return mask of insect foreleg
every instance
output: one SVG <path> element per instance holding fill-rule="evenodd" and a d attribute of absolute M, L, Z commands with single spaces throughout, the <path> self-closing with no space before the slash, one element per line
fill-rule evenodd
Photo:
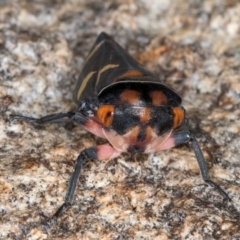
<path fill-rule="evenodd" d="M 114 149 L 108 144 L 103 144 L 105 145 L 100 145 L 95 147 L 91 147 L 82 151 L 79 155 L 76 161 L 76 165 L 75 166 L 69 182 L 68 187 L 65 198 L 65 202 L 62 205 L 56 212 L 50 220 L 51 221 L 56 221 L 59 216 L 71 205 L 79 176 L 83 165 L 88 161 L 92 159 L 96 159 L 101 160 L 114 158 L 120 155 L 120 152 L 119 152 Z"/>
<path fill-rule="evenodd" d="M 9 121 L 10 122 L 14 121 L 15 120 L 22 120 L 31 123 L 43 124 L 56 121 L 57 120 L 61 120 L 65 118 L 74 119 L 75 113 L 76 112 L 69 112 L 65 113 L 60 113 L 52 114 L 39 118 L 34 118 L 25 116 L 17 115 L 11 115 Z"/>
<path fill-rule="evenodd" d="M 211 186 L 213 187 L 222 195 L 223 199 L 224 202 L 230 199 L 228 195 L 221 187 L 211 180 L 209 176 L 208 169 L 205 159 L 197 141 L 193 135 L 190 135 L 190 139 L 189 143 L 194 151 L 199 165 L 200 170 L 203 180 Z"/>
<path fill-rule="evenodd" d="M 201 174 L 203 180 L 211 186 L 213 187 L 222 195 L 223 199 L 224 202 L 230 199 L 228 195 L 220 186 L 210 179 L 209 173 L 208 172 L 208 168 L 205 159 L 197 141 L 193 135 L 188 131 L 179 131 L 181 132 L 177 132 L 173 135 L 175 142 L 175 146 L 178 145 L 186 143 L 188 143 L 193 150 L 197 159 Z"/>

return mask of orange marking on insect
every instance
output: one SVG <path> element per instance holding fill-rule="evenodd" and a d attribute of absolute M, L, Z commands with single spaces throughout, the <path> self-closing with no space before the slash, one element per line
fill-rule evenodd
<path fill-rule="evenodd" d="M 149 95 L 152 100 L 152 104 L 155 106 L 166 105 L 167 103 L 167 96 L 161 91 L 151 91 L 149 94 Z"/>
<path fill-rule="evenodd" d="M 139 109 L 140 122 L 142 123 L 146 123 L 149 122 L 149 121 L 151 117 L 151 109 L 146 107 L 143 107 Z"/>
<path fill-rule="evenodd" d="M 103 105 L 99 107 L 96 114 L 97 116 L 97 117 L 102 124 L 107 127 L 110 127 L 113 119 L 114 113 L 114 106 L 112 105 Z"/>
<path fill-rule="evenodd" d="M 129 70 L 126 72 L 117 79 L 121 79 L 127 77 L 141 77 L 145 75 L 144 73 L 137 70 Z"/>
<path fill-rule="evenodd" d="M 184 119 L 184 113 L 183 109 L 178 107 L 175 107 L 172 109 L 173 113 L 173 127 L 174 129 L 178 127 L 179 125 L 180 127 L 180 125 Z"/>
<path fill-rule="evenodd" d="M 126 89 L 128 90 L 124 90 L 120 95 L 120 100 L 124 102 L 126 102 L 133 105 L 136 104 L 138 104 L 140 99 L 141 94 L 137 91 L 133 90 Z"/>

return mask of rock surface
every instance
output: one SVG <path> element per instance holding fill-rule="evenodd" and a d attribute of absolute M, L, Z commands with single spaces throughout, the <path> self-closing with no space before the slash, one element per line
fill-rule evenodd
<path fill-rule="evenodd" d="M 0 1 L 0 183 L 0 239 L 165 239 L 240 239 L 240 59 L 240 3 L 236 0 L 183 1 L 179 0 L 99 1 L 68 0 L 51 1 Z M 97 36 L 102 31 L 109 33 L 146 67 L 177 90 L 183 98 L 183 106 L 186 108 L 191 127 L 198 139 L 209 167 L 211 178 L 228 193 L 232 201 L 222 206 L 222 197 L 209 186 L 203 183 L 194 154 L 185 146 L 179 147 L 147 156 L 133 156 L 125 155 L 110 161 L 91 161 L 86 165 L 80 178 L 72 207 L 60 217 L 56 225 L 48 228 L 42 223 L 46 217 L 50 217 L 63 202 L 69 178 L 77 156 L 82 149 L 104 142 L 77 126 L 61 123 L 38 126 L 16 121 L 10 124 L 6 121 L 11 113 L 16 113 L 29 116 L 38 117 L 57 112 L 65 112 L 75 108 L 72 99 L 72 92 L 84 60 Z"/>

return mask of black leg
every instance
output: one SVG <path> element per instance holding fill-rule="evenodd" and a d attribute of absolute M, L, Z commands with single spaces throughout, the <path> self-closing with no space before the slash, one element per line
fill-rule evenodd
<path fill-rule="evenodd" d="M 213 187 L 222 195 L 224 203 L 226 200 L 230 201 L 230 199 L 227 193 L 218 185 L 210 179 L 208 172 L 208 168 L 207 166 L 202 152 L 197 141 L 194 136 L 191 135 L 190 138 L 190 142 L 189 142 L 195 153 L 195 155 L 197 159 L 199 166 L 200 170 L 203 180 L 211 186 Z"/>
<path fill-rule="evenodd" d="M 67 193 L 66 191 L 65 201 L 62 205 L 56 212 L 50 220 L 51 222 L 55 222 L 60 215 L 71 205 L 74 194 L 81 169 L 84 163 L 91 159 L 97 159 L 97 149 L 96 147 L 92 147 L 82 151 L 79 155 L 77 159 L 75 167 L 70 179 L 68 186 Z"/>
<path fill-rule="evenodd" d="M 35 118 L 18 115 L 10 115 L 9 123 L 10 121 L 10 123 L 15 120 L 22 120 L 30 123 L 43 124 L 56 121 L 57 120 L 62 120 L 65 118 L 71 119 L 78 123 L 79 124 L 83 124 L 83 125 L 87 122 L 89 118 L 81 113 L 79 112 L 67 112 L 65 113 L 60 113 L 52 114 L 39 118 Z"/>
<path fill-rule="evenodd" d="M 14 120 L 22 120 L 27 122 L 32 123 L 42 124 L 55 121 L 55 120 L 59 120 L 65 118 L 74 119 L 75 115 L 75 112 L 69 112 L 65 113 L 59 113 L 48 115 L 44 117 L 40 118 L 35 118 L 29 117 L 18 115 L 11 115 L 9 121 L 10 122 L 12 122 Z"/>
<path fill-rule="evenodd" d="M 224 203 L 226 200 L 230 201 L 230 199 L 228 195 L 221 187 L 211 180 L 209 176 L 208 169 L 205 159 L 197 141 L 194 136 L 187 131 L 178 131 L 180 132 L 175 132 L 173 136 L 174 137 L 175 145 L 179 145 L 184 143 L 188 143 L 192 148 L 194 151 L 195 155 L 197 159 L 201 174 L 203 180 L 211 186 L 213 187 L 222 195 Z"/>

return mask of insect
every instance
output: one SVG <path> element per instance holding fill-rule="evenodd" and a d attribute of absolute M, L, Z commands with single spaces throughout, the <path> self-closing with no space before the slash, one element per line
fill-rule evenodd
<path fill-rule="evenodd" d="M 207 166 L 203 155 L 198 143 L 193 135 L 188 129 L 188 122 L 185 116 L 185 111 L 181 104 L 181 97 L 170 87 L 160 80 L 152 73 L 144 68 L 136 61 L 117 43 L 106 33 L 102 32 L 98 37 L 89 54 L 84 65 L 76 86 L 74 93 L 74 100 L 78 106 L 75 112 L 58 113 L 49 115 L 38 119 L 19 115 L 13 115 L 10 120 L 19 119 L 32 123 L 42 124 L 54 121 L 60 119 L 69 118 L 82 125 L 85 129 L 99 137 L 107 139 L 109 143 L 97 146 L 91 147 L 82 151 L 77 158 L 75 167 L 70 179 L 64 203 L 60 207 L 51 219 L 55 220 L 71 205 L 81 169 L 86 162 L 91 159 L 97 159 L 101 160 L 114 158 L 118 156 L 123 152 L 140 153 L 146 154 L 170 148 L 182 144 L 190 144 L 195 153 L 203 180 L 217 190 L 222 196 L 224 201 L 230 200 L 227 194 L 223 189 L 210 179 Z"/>

